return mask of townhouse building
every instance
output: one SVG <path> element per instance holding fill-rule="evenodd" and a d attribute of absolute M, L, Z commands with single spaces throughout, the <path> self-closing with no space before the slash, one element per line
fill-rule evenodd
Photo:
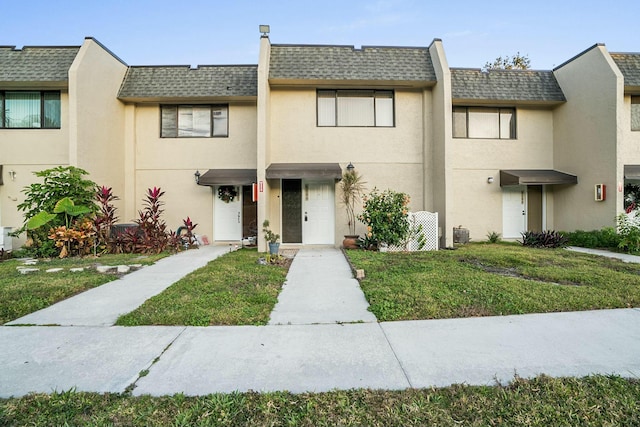
<path fill-rule="evenodd" d="M 610 53 L 603 44 L 596 44 L 552 70 L 490 70 L 450 68 L 441 39 L 423 47 L 368 47 L 274 44 L 263 34 L 257 65 L 129 66 L 92 37 L 78 47 L 0 47 L 0 226 L 19 227 L 24 220 L 16 207 L 23 199 L 22 189 L 36 180 L 32 172 L 60 165 L 73 165 L 88 170 L 93 181 L 113 188 L 118 200 L 120 222 L 131 222 L 136 216 L 147 188 L 157 186 L 165 190 L 165 220 L 175 230 L 187 215 L 199 224 L 197 231 L 215 242 L 237 242 L 246 237 L 260 235 L 261 223 L 267 218 L 285 245 L 339 245 L 349 228 L 338 199 L 340 175 L 350 163 L 363 175 L 368 189 L 391 189 L 409 194 L 411 210 L 438 212 L 440 247 L 453 245 L 453 227 L 464 226 L 476 241 L 495 231 L 507 238 L 519 238 L 521 231 L 593 229 L 614 225 L 616 215 L 624 210 L 624 184 L 640 179 L 640 53 Z M 21 245 L 25 238 L 13 238 L 14 247 Z"/>

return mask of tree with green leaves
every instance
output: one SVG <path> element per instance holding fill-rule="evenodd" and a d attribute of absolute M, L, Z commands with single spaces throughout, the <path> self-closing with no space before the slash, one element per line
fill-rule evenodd
<path fill-rule="evenodd" d="M 515 69 L 526 70 L 530 69 L 530 64 L 531 62 L 528 55 L 523 55 L 518 52 L 514 55 L 504 57 L 500 56 L 496 58 L 493 62 L 486 62 L 482 70 L 503 69 Z"/>

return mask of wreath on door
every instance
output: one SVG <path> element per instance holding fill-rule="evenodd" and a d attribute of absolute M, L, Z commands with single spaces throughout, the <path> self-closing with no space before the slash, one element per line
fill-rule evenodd
<path fill-rule="evenodd" d="M 234 186 L 220 186 L 218 190 L 218 198 L 226 203 L 229 203 L 233 201 L 237 196 L 238 195 L 236 190 Z"/>

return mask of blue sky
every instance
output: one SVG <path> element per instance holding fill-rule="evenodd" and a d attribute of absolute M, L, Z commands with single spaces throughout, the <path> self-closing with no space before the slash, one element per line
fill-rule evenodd
<path fill-rule="evenodd" d="M 258 60 L 259 24 L 269 24 L 271 28 L 270 41 L 275 44 L 330 44 L 351 45 L 428 46 L 434 38 L 442 38 L 450 67 L 482 67 L 486 61 L 518 52 L 529 56 L 533 69 L 551 69 L 596 43 L 604 43 L 611 52 L 640 52 L 640 32 L 638 28 L 640 0 L 597 1 L 554 0 L 520 1 L 487 0 L 483 1 L 449 0 L 290 1 L 208 0 L 36 0 L 24 1 L 0 0 L 0 10 L 3 14 L 1 45 L 80 45 L 86 35 L 94 37 L 130 65 L 209 64 L 256 64 Z"/>

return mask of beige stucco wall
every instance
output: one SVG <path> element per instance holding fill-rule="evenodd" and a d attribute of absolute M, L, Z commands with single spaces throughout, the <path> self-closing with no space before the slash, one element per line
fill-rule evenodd
<path fill-rule="evenodd" d="M 175 230 L 188 215 L 198 225 L 197 234 L 206 235 L 211 241 L 215 240 L 213 229 L 213 194 L 211 188 L 195 184 L 194 174 L 197 169 L 202 175 L 209 169 L 256 169 L 256 104 L 251 102 L 237 103 L 229 103 L 229 137 L 219 138 L 160 138 L 160 109 L 159 104 L 127 106 L 127 126 L 134 126 L 133 131 L 127 130 L 127 139 L 126 157 L 135 171 L 135 179 L 128 179 L 128 185 L 133 186 L 134 210 L 125 212 L 133 218 L 122 218 L 125 222 L 136 217 L 138 210 L 142 209 L 145 195 L 148 188 L 161 187 L 165 194 L 163 198 L 165 205 L 165 220 L 170 228 Z M 127 194 L 133 193 L 127 188 Z"/>
<path fill-rule="evenodd" d="M 112 187 L 115 193 L 122 195 L 124 188 L 124 104 L 117 99 L 117 94 L 127 67 L 94 39 L 88 38 L 84 42 L 69 71 L 70 117 L 69 164 L 88 170 L 90 179 L 101 185 Z"/>
<path fill-rule="evenodd" d="M 640 164 L 640 131 L 631 131 L 630 122 L 631 124 L 631 96 L 627 94 L 624 98 L 624 103 L 621 115 L 621 128 L 622 138 L 619 147 L 619 155 L 622 165 L 626 164 L 631 165 L 636 165 Z"/>
<path fill-rule="evenodd" d="M 440 247 L 453 247 L 453 227 L 459 225 L 453 222 L 453 206 L 452 202 L 454 198 L 453 171 L 451 160 L 452 152 L 452 113 L 451 74 L 441 40 L 434 40 L 429 49 L 437 79 L 437 83 L 433 89 L 432 105 L 430 118 L 432 139 L 432 145 L 425 144 L 425 150 L 431 150 L 431 163 L 425 163 L 425 169 L 430 169 L 433 184 L 430 189 L 425 184 L 425 191 L 432 191 L 433 211 L 438 212 L 440 240 Z"/>
<path fill-rule="evenodd" d="M 423 127 L 425 123 L 423 109 L 424 97 L 430 98 L 430 93 L 424 94 L 422 90 L 395 90 L 395 127 L 317 127 L 316 122 L 316 90 L 312 88 L 271 88 L 270 104 L 271 122 L 270 163 L 339 163 L 344 170 L 351 161 L 365 181 L 368 192 L 375 187 L 382 191 L 388 189 L 407 193 L 411 198 L 410 210 L 425 210 L 424 194 L 423 153 L 425 140 Z M 348 229 L 344 208 L 339 204 L 339 189 L 336 185 L 336 209 L 335 244 L 340 245 Z M 270 219 L 279 214 L 279 192 L 272 188 Z M 364 235 L 364 225 L 358 224 L 357 232 Z M 272 219 L 272 225 L 277 223 Z"/>
<path fill-rule="evenodd" d="M 616 213 L 622 206 L 622 193 L 617 193 L 617 184 L 621 178 L 622 171 L 618 170 L 617 144 L 620 139 L 619 116 L 622 110 L 622 77 L 604 47 L 599 45 L 592 48 L 554 71 L 556 77 L 567 99 L 566 103 L 558 107 L 554 112 L 554 169 L 572 172 L 578 176 L 578 185 L 555 190 L 554 209 L 555 225 L 557 229 L 569 231 L 578 229 L 589 230 L 614 225 Z M 607 200 L 602 202 L 594 202 L 594 184 L 607 184 Z"/>
<path fill-rule="evenodd" d="M 41 180 L 32 173 L 55 167 L 67 165 L 69 158 L 68 146 L 69 142 L 69 95 L 66 90 L 61 92 L 61 129 L 0 129 L 0 162 L 3 166 L 3 177 L 4 185 L 0 185 L 0 226 L 11 227 L 15 230 L 23 225 L 23 213 L 17 210 L 17 205 L 23 202 L 25 197 L 21 189 Z M 26 236 L 22 235 L 18 238 L 13 238 L 13 247 L 17 248 L 23 244 Z M 10 178 L 9 171 L 15 171 L 15 181 Z M 29 89 L 39 89 L 34 87 Z"/>
<path fill-rule="evenodd" d="M 501 169 L 553 169 L 553 112 L 549 109 L 526 107 L 519 107 L 516 111 L 516 139 L 507 140 L 452 138 L 453 194 L 451 220 L 454 226 L 462 226 L 468 229 L 473 240 L 486 240 L 486 234 L 494 231 L 502 234 L 503 227 L 502 198 L 502 191 L 499 178 Z M 547 225 L 554 223 L 552 211 L 547 210 Z M 487 177 L 494 177 L 494 182 L 489 185 Z M 546 197 L 548 203 L 553 193 L 549 191 Z"/>

